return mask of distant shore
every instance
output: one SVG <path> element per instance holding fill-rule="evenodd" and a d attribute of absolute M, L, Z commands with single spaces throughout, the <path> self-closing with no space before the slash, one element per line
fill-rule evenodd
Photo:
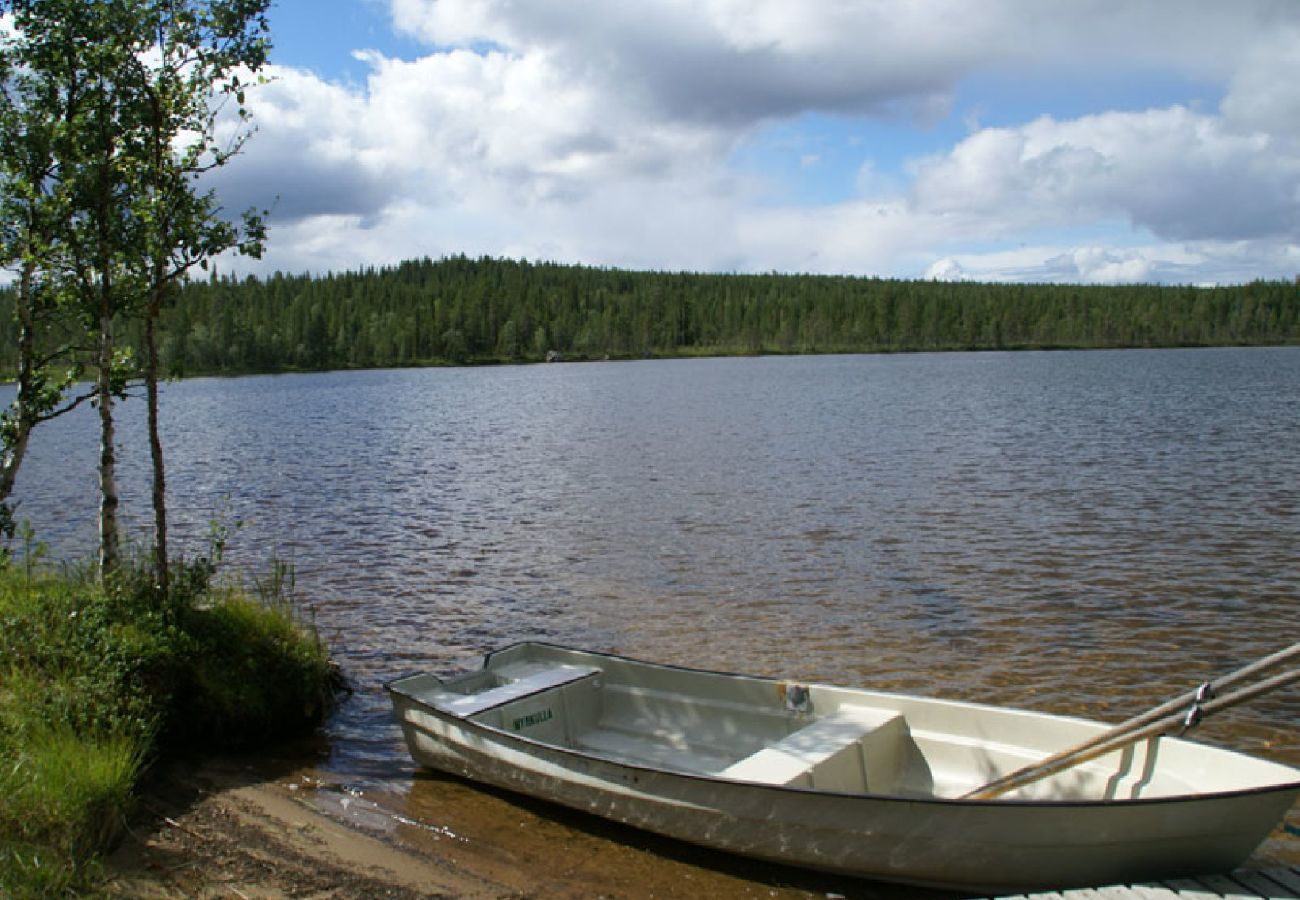
<path fill-rule="evenodd" d="M 1208 287 L 1147 284 L 1110 285 L 950 282 L 835 276 L 624 271 L 580 266 L 456 256 L 318 276 L 277 274 L 262 278 L 212 278 L 186 283 L 156 322 L 161 372 L 176 376 L 343 370 L 421 366 L 680 357 L 1040 349 L 1101 349 L 1284 345 L 1300 343 L 1300 285 L 1287 279 Z M 0 314 L 0 372 L 17 370 L 16 333 L 12 317 Z M 130 318 L 122 323 L 121 342 L 146 359 L 143 322 Z M 0 289 L 1 314 L 11 293 Z"/>

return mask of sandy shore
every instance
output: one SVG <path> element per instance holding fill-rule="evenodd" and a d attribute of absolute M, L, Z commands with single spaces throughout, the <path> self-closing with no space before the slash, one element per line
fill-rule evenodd
<path fill-rule="evenodd" d="M 140 811 L 121 846 L 108 860 L 109 888 L 116 896 L 145 898 L 417 898 L 440 897 L 491 898 L 524 896 L 509 883 L 495 880 L 489 872 L 471 872 L 444 860 L 426 857 L 314 808 L 297 780 L 268 780 L 233 759 L 201 763 L 172 763 L 151 775 L 141 800 Z"/>
<path fill-rule="evenodd" d="M 550 807 L 531 807 L 515 798 L 484 793 L 454 781 L 422 780 L 415 789 L 447 799 L 447 820 L 456 829 L 412 821 L 401 813 L 404 800 L 325 783 L 310 767 L 268 772 L 264 761 L 224 758 L 160 765 L 145 782 L 138 812 L 123 842 L 107 862 L 110 891 L 116 896 L 136 898 L 471 898 L 641 898 L 708 897 L 713 900 L 841 898 L 898 896 L 875 886 L 762 865 L 686 848 L 594 819 L 556 820 Z"/>

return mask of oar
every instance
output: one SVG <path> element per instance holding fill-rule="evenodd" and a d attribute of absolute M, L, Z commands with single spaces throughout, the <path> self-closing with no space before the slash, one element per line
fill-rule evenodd
<path fill-rule="evenodd" d="M 1215 697 L 1222 691 L 1300 657 L 1300 642 L 1164 703 L 1076 746 L 999 778 L 965 795 L 962 799 L 990 799 L 1154 735 L 1164 734 L 1176 729 L 1190 727 L 1209 715 L 1268 692 L 1300 679 L 1300 670 L 1292 670 L 1229 694 Z"/>

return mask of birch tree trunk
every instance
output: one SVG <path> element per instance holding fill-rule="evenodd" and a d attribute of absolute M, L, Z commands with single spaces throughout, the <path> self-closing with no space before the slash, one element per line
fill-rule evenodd
<path fill-rule="evenodd" d="M 160 299 L 156 289 L 146 316 L 146 375 L 149 440 L 153 472 L 152 499 L 155 523 L 155 563 L 156 587 L 160 601 L 166 601 L 169 590 L 169 562 L 167 538 L 167 520 L 164 458 L 160 435 L 158 408 L 158 357 L 155 325 L 160 306 Z"/>
<path fill-rule="evenodd" d="M 36 423 L 38 413 L 34 396 L 36 386 L 35 363 L 35 328 L 31 301 L 34 281 L 34 264 L 26 261 L 23 265 L 15 298 L 15 311 L 19 322 L 17 391 L 12 410 L 5 423 L 3 454 L 0 458 L 0 504 L 5 504 L 12 492 L 18 471 L 24 458 L 32 429 Z M 6 515 L 5 524 L 12 524 Z"/>
<path fill-rule="evenodd" d="M 111 314 L 101 311 L 100 326 L 99 368 L 97 387 L 97 399 L 101 428 L 100 463 L 99 467 L 101 499 L 100 506 L 100 577 L 107 578 L 116 572 L 120 565 L 120 548 L 118 522 L 119 499 L 115 477 L 115 432 L 113 416 L 113 393 L 114 345 Z"/>

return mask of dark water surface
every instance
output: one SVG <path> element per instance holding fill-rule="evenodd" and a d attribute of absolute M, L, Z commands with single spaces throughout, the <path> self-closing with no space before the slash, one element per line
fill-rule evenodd
<path fill-rule="evenodd" d="M 296 566 L 297 587 L 359 691 L 330 724 L 322 770 L 341 783 L 387 796 L 415 820 L 439 827 L 464 785 L 414 776 L 379 685 L 395 675 L 448 664 L 514 640 L 540 638 L 676 663 L 977 700 L 1118 720 L 1300 637 L 1300 348 L 767 358 L 366 372 L 184 381 L 163 388 L 163 417 L 176 541 L 199 550 L 215 518 L 233 526 L 227 556 L 259 566 L 272 551 Z M 19 479 L 20 509 L 58 556 L 84 554 L 94 543 L 96 431 L 92 411 L 42 427 Z M 1207 723 L 1203 738 L 1300 765 L 1300 690 L 1293 689 Z M 125 507 L 139 534 L 148 526 L 148 497 L 142 402 L 123 406 Z M 1261 859 L 1300 860 L 1296 837 L 1281 834 Z"/>

